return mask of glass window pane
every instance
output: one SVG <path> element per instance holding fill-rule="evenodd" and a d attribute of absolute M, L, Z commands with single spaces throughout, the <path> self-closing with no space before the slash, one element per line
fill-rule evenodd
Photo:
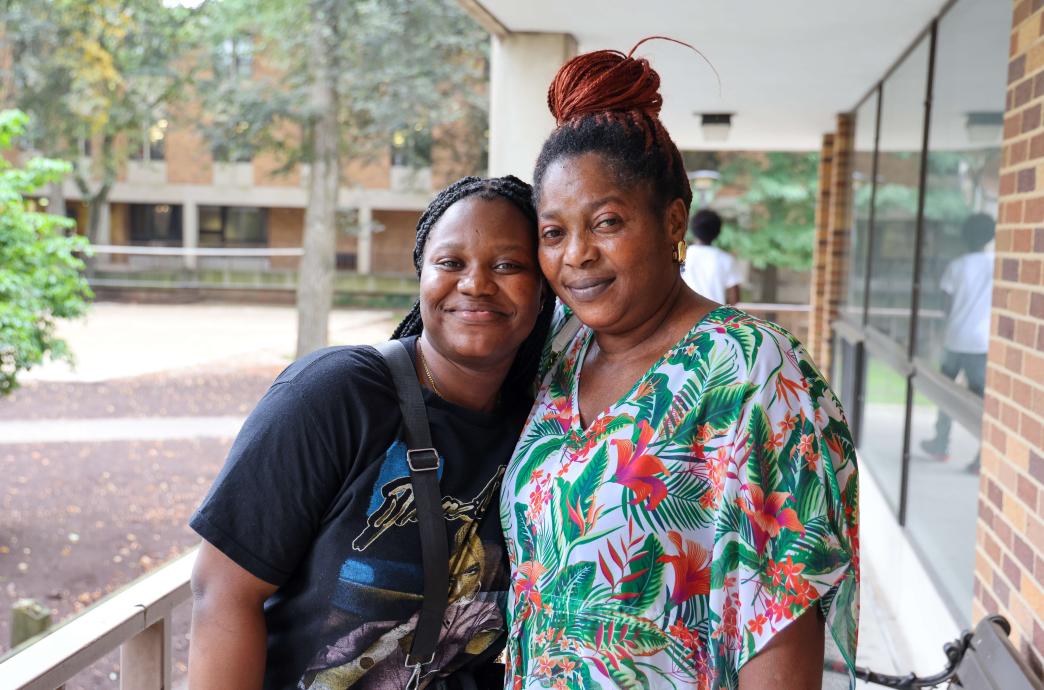
<path fill-rule="evenodd" d="M 883 85 L 876 192 L 874 199 L 874 231 L 872 241 L 869 323 L 902 345 L 908 344 L 920 176 L 929 50 L 929 39 L 925 37 Z"/>
<path fill-rule="evenodd" d="M 1004 49 L 1010 25 L 1007 8 L 994 4 L 964 0 L 955 5 L 939 23 L 930 133 L 923 236 L 921 289 L 916 353 L 925 359 L 943 363 L 951 353 L 986 353 L 994 261 L 992 240 L 997 212 L 1007 57 Z"/>
<path fill-rule="evenodd" d="M 863 389 L 865 402 L 862 418 L 859 449 L 865 464 L 894 508 L 898 509 L 901 480 L 902 456 L 907 388 L 907 379 L 871 355 L 867 355 Z"/>
<path fill-rule="evenodd" d="M 911 422 L 911 443 L 906 525 L 923 554 L 926 565 L 933 569 L 947 596 L 963 614 L 965 624 L 970 623 L 970 605 L 972 594 L 979 477 L 979 441 L 973 433 L 947 415 L 925 396 L 915 393 Z"/>
<path fill-rule="evenodd" d="M 855 130 L 853 150 L 852 185 L 852 228 L 849 240 L 849 259 L 847 288 L 840 311 L 843 317 L 857 324 L 862 324 L 866 273 L 866 261 L 869 236 L 873 167 L 878 95 L 876 91 L 855 112 Z"/>

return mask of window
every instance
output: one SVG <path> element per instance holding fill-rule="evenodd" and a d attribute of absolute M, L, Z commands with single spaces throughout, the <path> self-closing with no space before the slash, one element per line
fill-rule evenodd
<path fill-rule="evenodd" d="M 182 242 L 182 209 L 181 205 L 157 204 L 130 204 L 130 236 L 132 244 L 145 245 L 172 246 L 179 246 Z"/>
<path fill-rule="evenodd" d="M 883 83 L 871 246 L 868 323 L 904 347 L 908 345 L 913 284 L 924 126 L 924 107 L 927 90 L 930 36 L 925 36 L 894 72 Z"/>
<path fill-rule="evenodd" d="M 253 38 L 249 36 L 241 36 L 224 40 L 219 44 L 214 56 L 215 68 L 224 75 L 231 78 L 249 78 L 253 75 L 254 53 L 254 45 Z"/>
<path fill-rule="evenodd" d="M 263 208 L 251 207 L 199 206 L 199 244 L 203 247 L 246 247 L 267 245 L 267 210 Z"/>
<path fill-rule="evenodd" d="M 840 314 L 854 324 L 862 324 L 864 312 L 866 265 L 870 228 L 873 185 L 874 156 L 877 124 L 878 94 L 876 89 L 856 111 L 852 175 L 852 228 L 849 240 L 849 251 L 848 282 Z"/>
<path fill-rule="evenodd" d="M 144 131 L 139 141 L 133 142 L 130 157 L 133 160 L 157 162 L 165 160 L 165 140 L 169 124 L 168 120 L 161 118 Z"/>
<path fill-rule="evenodd" d="M 431 167 L 432 140 L 431 131 L 422 123 L 418 123 L 410 127 L 404 127 L 392 133 L 391 162 L 393 166 L 415 168 L 413 169 Z"/>
<path fill-rule="evenodd" d="M 862 426 L 859 449 L 876 481 L 894 509 L 899 510 L 902 475 L 905 416 L 907 389 L 907 379 L 880 359 L 872 355 L 867 355 L 862 388 L 865 402 L 862 412 Z"/>

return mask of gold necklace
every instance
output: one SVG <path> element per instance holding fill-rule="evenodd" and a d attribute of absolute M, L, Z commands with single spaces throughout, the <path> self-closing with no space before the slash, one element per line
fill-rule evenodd
<path fill-rule="evenodd" d="M 438 397 L 445 399 L 445 398 L 438 389 L 425 359 L 419 340 L 418 339 L 416 348 L 423 370 L 432 389 Z"/>

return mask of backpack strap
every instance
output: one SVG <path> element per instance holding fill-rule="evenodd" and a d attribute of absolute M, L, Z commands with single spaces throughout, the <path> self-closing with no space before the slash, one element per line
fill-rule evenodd
<path fill-rule="evenodd" d="M 411 648 L 405 665 L 414 667 L 416 677 L 422 665 L 431 663 L 434 657 L 448 603 L 449 579 L 449 549 L 438 477 L 439 455 L 432 443 L 428 418 L 414 363 L 405 346 L 397 339 L 375 346 L 390 368 L 401 410 L 413 495 L 420 535 L 424 582 L 423 600 Z"/>

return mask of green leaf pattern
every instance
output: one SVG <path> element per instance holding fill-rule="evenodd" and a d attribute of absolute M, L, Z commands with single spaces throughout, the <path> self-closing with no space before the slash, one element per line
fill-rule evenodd
<path fill-rule="evenodd" d="M 594 335 L 563 310 L 557 315 L 544 359 L 547 373 L 505 479 L 500 511 L 514 575 L 509 605 L 508 688 L 737 688 L 740 668 L 793 620 L 815 605 L 825 613 L 830 637 L 852 672 L 858 617 L 858 500 L 855 454 L 845 418 L 837 400 L 801 346 L 783 329 L 726 306 L 708 314 L 619 400 L 582 429 L 575 403 L 580 364 Z"/>

